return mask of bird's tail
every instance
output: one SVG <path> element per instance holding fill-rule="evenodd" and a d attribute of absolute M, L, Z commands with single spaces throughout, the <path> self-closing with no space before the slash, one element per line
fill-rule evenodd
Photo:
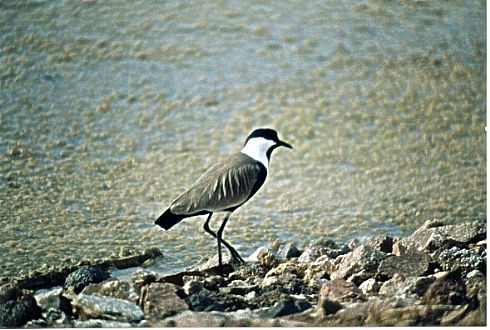
<path fill-rule="evenodd" d="M 168 209 L 163 213 L 156 219 L 154 223 L 159 226 L 167 230 L 182 220 L 185 216 L 173 214 L 170 210 L 171 209 Z"/>

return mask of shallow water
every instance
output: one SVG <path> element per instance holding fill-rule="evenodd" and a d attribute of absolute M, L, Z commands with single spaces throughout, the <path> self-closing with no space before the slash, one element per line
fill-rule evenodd
<path fill-rule="evenodd" d="M 214 253 L 215 242 L 201 230 L 203 218 L 188 219 L 168 232 L 152 229 L 154 218 L 214 161 L 240 149 L 248 133 L 256 127 L 273 126 L 295 149 L 275 151 L 266 184 L 253 199 L 234 214 L 225 231 L 226 238 L 245 256 L 261 245 L 289 239 L 301 244 L 327 237 L 340 241 L 379 234 L 404 235 L 428 219 L 437 218 L 451 223 L 477 219 L 485 222 L 486 179 L 485 112 L 486 30 L 485 1 L 372 1 L 245 2 L 153 1 L 51 1 L 0 2 L 0 220 L 4 231 L 0 240 L 1 276 L 8 276 L 77 261 L 84 257 L 99 258 L 152 246 L 161 247 L 166 257 L 154 268 L 163 272 L 190 266 Z"/>

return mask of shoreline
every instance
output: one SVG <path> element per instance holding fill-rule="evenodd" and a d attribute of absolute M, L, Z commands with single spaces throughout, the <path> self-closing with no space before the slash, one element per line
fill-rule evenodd
<path fill-rule="evenodd" d="M 425 223 L 410 235 L 405 237 L 375 236 L 361 242 L 352 240 L 342 245 L 329 241 L 309 244 L 304 250 L 300 250 L 292 243 L 286 243 L 275 249 L 260 247 L 240 265 L 231 262 L 229 256 L 225 257 L 225 278 L 217 274 L 217 256 L 190 270 L 164 275 L 153 273 L 140 268 L 125 279 L 115 277 L 119 270 L 137 267 L 162 255 L 158 249 L 148 249 L 137 255 L 91 264 L 73 266 L 23 279 L 0 283 L 0 327 L 153 327 L 176 326 L 182 327 L 207 326 L 361 326 L 486 325 L 486 223 L 475 221 L 449 226 L 435 219 Z"/>

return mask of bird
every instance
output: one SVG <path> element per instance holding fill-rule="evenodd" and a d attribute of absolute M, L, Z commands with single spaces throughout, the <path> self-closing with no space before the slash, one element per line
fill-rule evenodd
<path fill-rule="evenodd" d="M 222 237 L 224 229 L 232 213 L 254 196 L 264 183 L 269 169 L 269 164 L 272 152 L 279 147 L 293 148 L 290 144 L 279 139 L 276 130 L 269 128 L 260 128 L 252 131 L 248 136 L 242 149 L 238 152 L 232 154 L 213 165 L 199 177 L 197 181 L 170 203 L 169 207 L 155 220 L 154 224 L 167 230 L 186 218 L 204 215 L 208 215 L 203 226 L 204 231 L 211 235 L 217 241 L 218 263 L 218 268 L 223 274 L 221 248 L 222 244 L 228 249 L 232 258 L 241 264 L 244 260 L 234 248 L 226 241 Z M 224 212 L 224 217 L 218 231 L 214 232 L 208 225 L 214 212 Z"/>

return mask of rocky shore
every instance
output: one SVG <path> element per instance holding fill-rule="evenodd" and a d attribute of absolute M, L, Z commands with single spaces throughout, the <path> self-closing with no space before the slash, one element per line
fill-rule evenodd
<path fill-rule="evenodd" d="M 283 244 L 277 249 L 261 247 L 239 266 L 228 259 L 225 269 L 226 276 L 218 276 L 216 256 L 204 264 L 187 271 L 173 274 L 161 275 L 141 269 L 124 278 L 115 276 L 113 270 L 137 266 L 147 260 L 161 255 L 160 251 L 150 250 L 142 254 L 113 261 L 70 268 L 25 279 L 0 283 L 0 327 L 130 327 L 285 326 L 291 327 L 310 326 L 421 326 L 429 325 L 458 326 L 486 325 L 486 224 L 477 221 L 447 226 L 436 219 L 427 222 L 408 237 L 373 237 L 361 242 L 353 240 L 341 246 L 329 240 L 311 244 L 301 251 L 292 243 Z"/>

